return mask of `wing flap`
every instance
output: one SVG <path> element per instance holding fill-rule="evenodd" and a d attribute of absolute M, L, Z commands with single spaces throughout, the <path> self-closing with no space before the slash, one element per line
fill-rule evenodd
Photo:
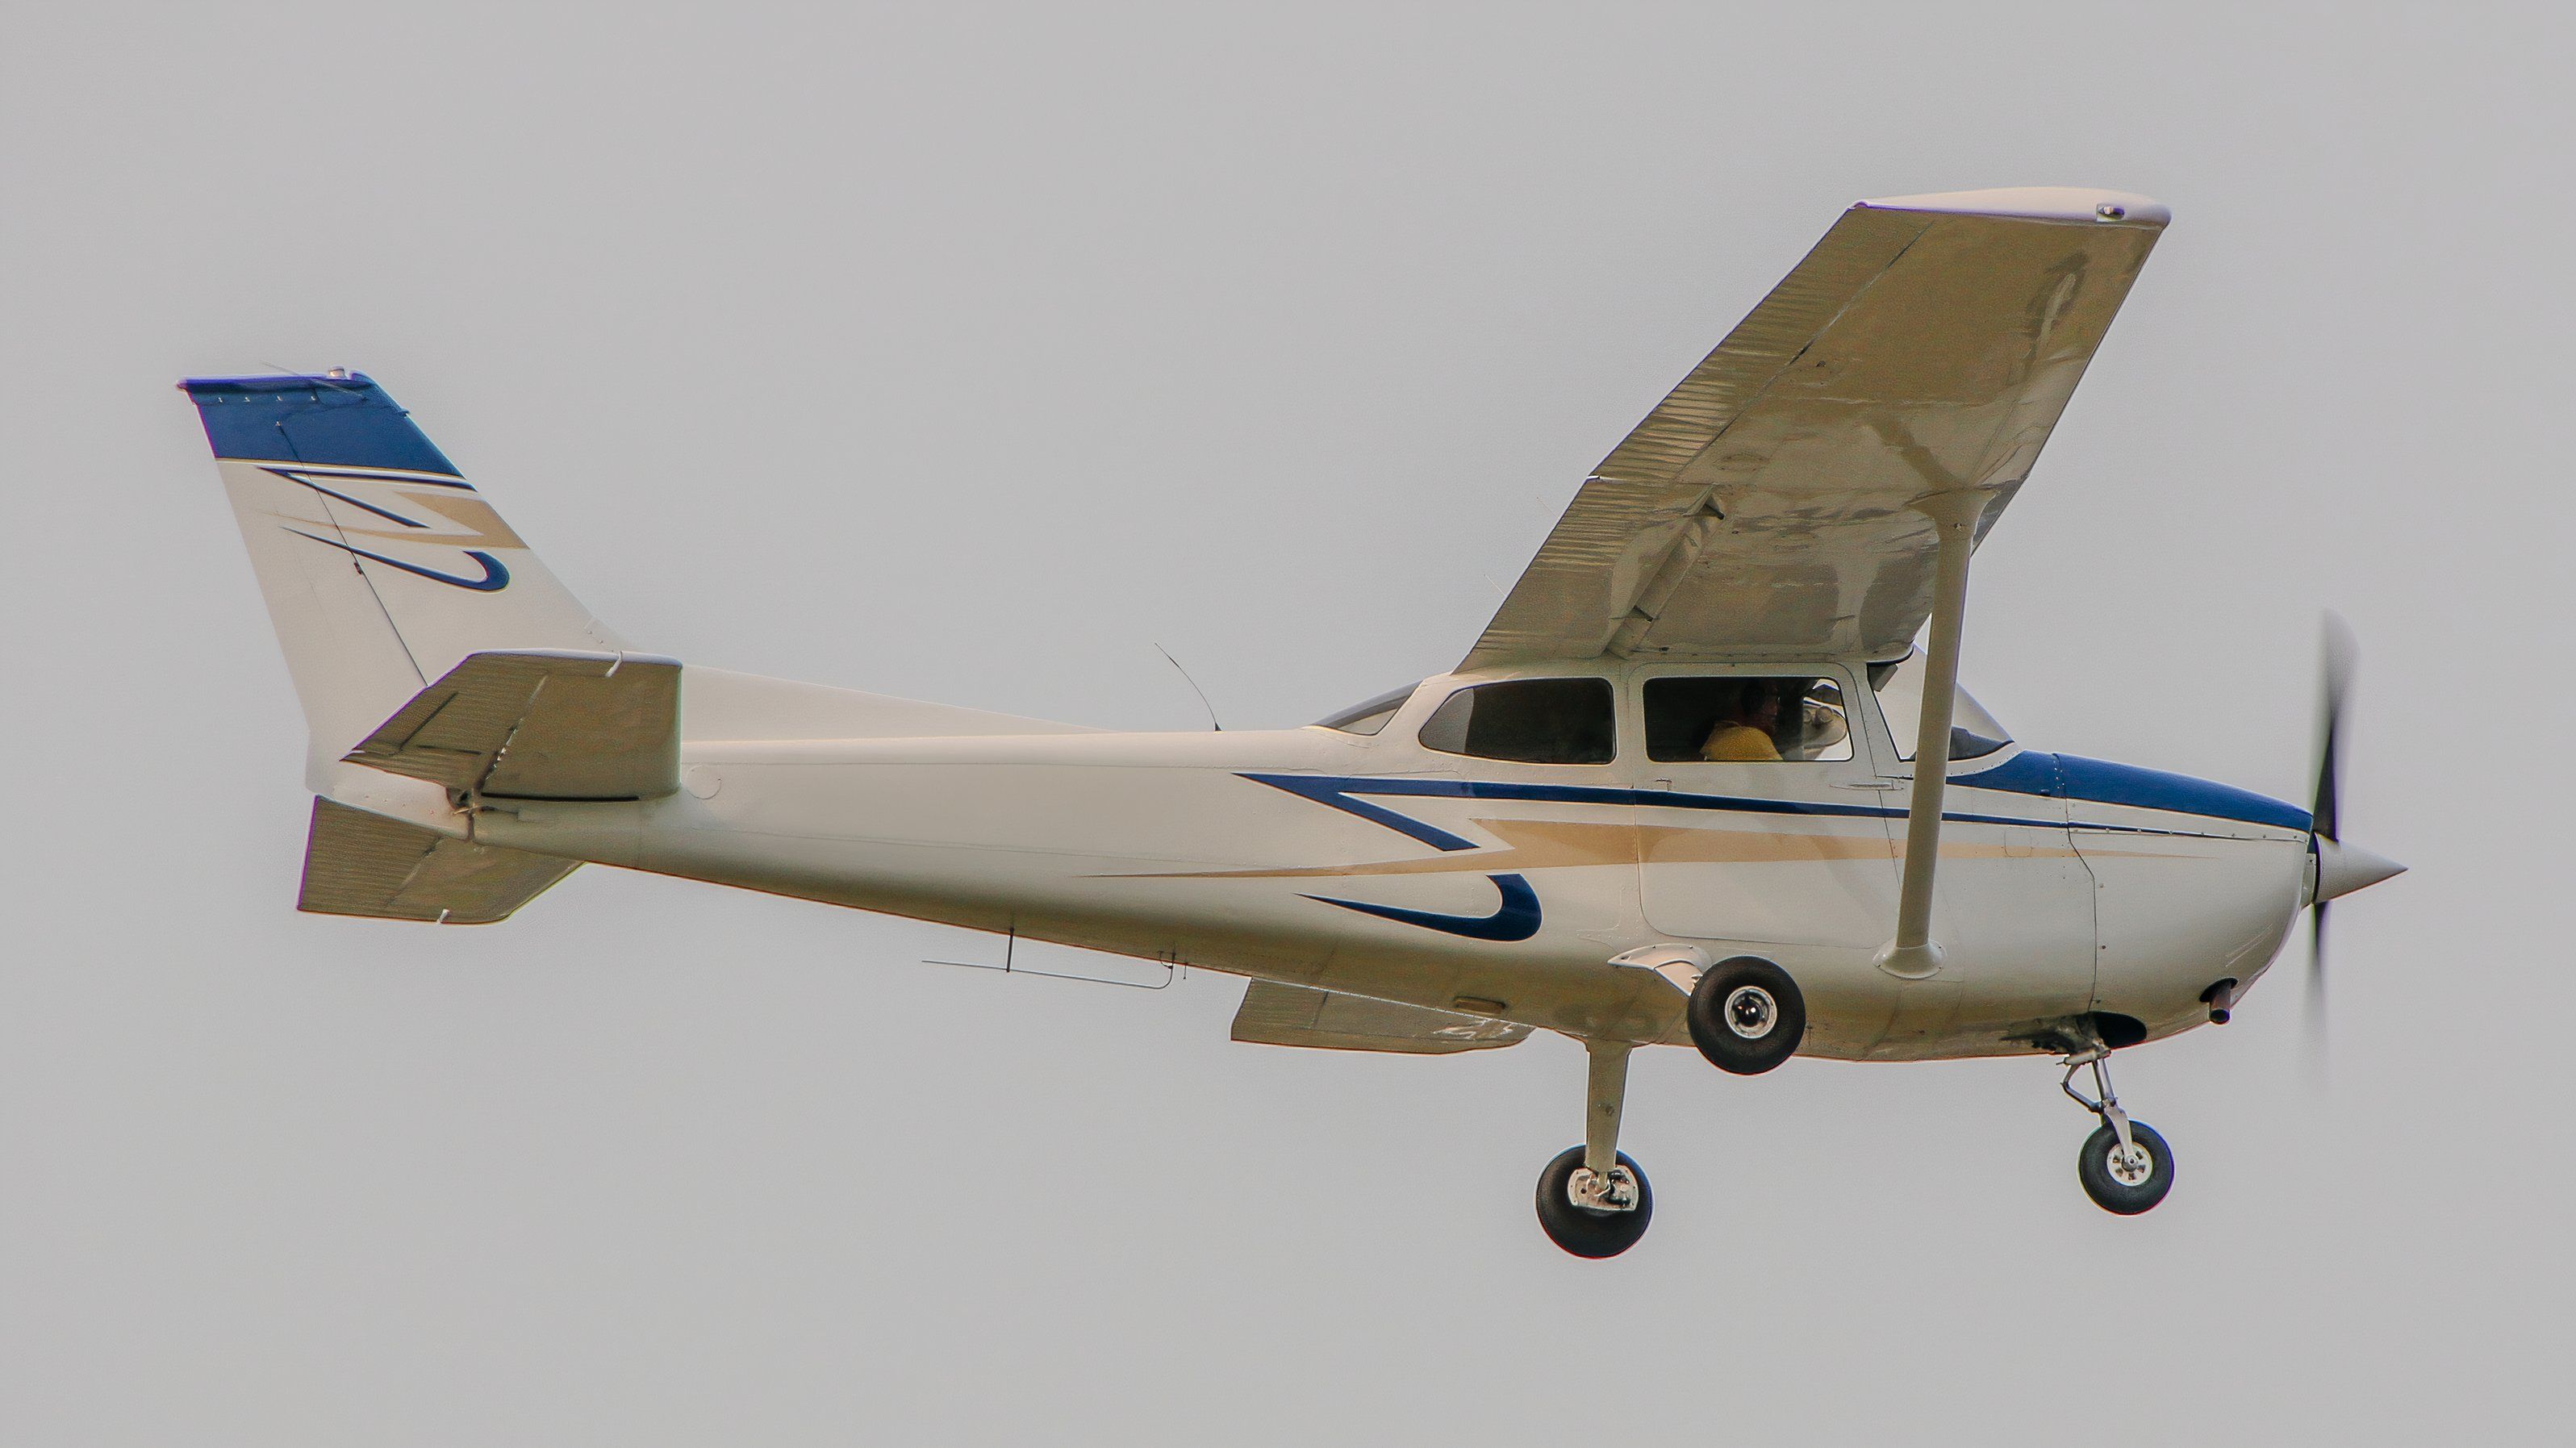
<path fill-rule="evenodd" d="M 523 651 L 472 654 L 434 684 L 423 690 L 345 757 L 347 761 L 495 798 L 602 801 L 657 798 L 678 788 L 680 663 L 646 655 L 560 651 Z"/>
<path fill-rule="evenodd" d="M 315 798 L 298 908 L 313 913 L 460 924 L 498 922 L 572 872 L 578 862 L 459 840 L 416 826 Z"/>
<path fill-rule="evenodd" d="M 1315 1048 L 1419 1054 L 1440 1054 L 1514 1046 L 1531 1034 L 1531 1027 L 1517 1023 L 1272 982 L 1254 981 L 1249 985 L 1231 1027 L 1234 1041 Z"/>

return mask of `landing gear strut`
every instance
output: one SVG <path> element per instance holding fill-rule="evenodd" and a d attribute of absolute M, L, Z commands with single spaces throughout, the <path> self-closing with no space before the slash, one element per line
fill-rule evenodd
<path fill-rule="evenodd" d="M 1543 1229 L 1557 1245 L 1574 1256 L 1597 1259 L 1619 1255 L 1641 1239 L 1653 1215 L 1651 1186 L 1641 1168 L 1616 1145 L 1623 1108 L 1630 1043 L 1615 1041 L 1588 1041 L 1586 1143 L 1561 1153 L 1544 1169 L 1537 1185 L 1536 1210 Z"/>
<path fill-rule="evenodd" d="M 2168 1192 L 2174 1177 L 2173 1155 L 2162 1137 L 2149 1126 L 2131 1120 L 2118 1103 L 2105 1067 L 2110 1048 L 2098 1043 L 2067 1058 L 2060 1088 L 2071 1098 L 2103 1121 L 2079 1150 L 2079 1179 L 2087 1195 L 2104 1210 L 2121 1215 L 2137 1215 L 2157 1206 Z M 2088 1098 L 2071 1084 L 2076 1070 L 2090 1066 L 2097 1095 Z"/>

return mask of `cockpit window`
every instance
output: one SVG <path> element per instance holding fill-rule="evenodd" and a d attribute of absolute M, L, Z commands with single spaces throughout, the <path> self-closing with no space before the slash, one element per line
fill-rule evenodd
<path fill-rule="evenodd" d="M 1418 683 L 1390 691 L 1340 711 L 1316 722 L 1322 727 L 1356 735 L 1371 736 L 1378 734 L 1419 687 Z"/>
<path fill-rule="evenodd" d="M 1899 661 L 1870 665 L 1869 676 L 1900 758 L 1910 760 L 1914 757 L 1921 717 L 1924 660 L 1918 651 Z M 1951 756 L 1953 760 L 1976 758 L 1998 751 L 2010 743 L 2010 735 L 1962 686 L 1953 693 Z"/>
<path fill-rule="evenodd" d="M 1853 755 L 1841 684 L 1831 677 L 1797 675 L 1769 677 L 1725 676 L 1669 676 L 1648 679 L 1642 695 L 1650 758 L 1657 761 L 1762 762 L 1848 760 Z"/>
<path fill-rule="evenodd" d="M 1609 682 L 1599 677 L 1510 681 L 1474 686 L 1453 693 L 1420 729 L 1419 742 L 1430 750 L 1484 758 L 1543 764 L 1607 764 L 1615 757 L 1614 697 Z"/>

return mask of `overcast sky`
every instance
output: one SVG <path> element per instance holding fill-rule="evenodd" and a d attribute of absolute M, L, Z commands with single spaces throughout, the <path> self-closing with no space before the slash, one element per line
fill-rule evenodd
<path fill-rule="evenodd" d="M 1548 12 L 1301 4 L 1258 19 L 1201 7 L 15 6 L 0 51 L 0 756 L 13 789 L 0 950 L 0 1438 L 13 1445 L 900 1442 L 1813 1442 L 2535 1441 L 2564 1432 L 2572 1165 L 2559 1051 L 2570 1015 L 2567 600 L 2571 49 L 2566 25 L 2348 7 L 1764 6 Z M 2122 1098 L 2175 1145 L 2179 1184 L 2147 1218 L 2104 1215 L 2074 1181 L 2086 1119 L 2040 1059 L 1897 1067 L 1805 1061 L 1748 1081 L 1673 1049 L 1640 1055 L 1625 1137 L 1656 1183 L 1656 1228 L 1616 1262 L 1566 1258 L 1531 1218 L 1534 1174 L 1580 1134 L 1581 1052 L 1557 1038 L 1467 1059 L 1387 1059 L 1229 1044 L 1237 982 L 1197 974 L 1160 995 L 923 966 L 992 942 L 834 909 L 588 867 L 504 926 L 453 929 L 299 916 L 302 721 L 179 376 L 350 365 L 380 379 L 588 603 L 638 645 L 689 660 L 1118 728 L 1197 728 L 1200 707 L 1155 646 L 1184 660 L 1230 725 L 1294 723 L 1456 662 L 1584 474 L 1857 197 L 2024 183 L 2114 186 L 2167 200 L 2176 219 L 1973 582 L 1966 677 L 2023 740 L 2303 796 L 2319 608 L 2345 611 L 2364 644 L 2346 834 L 2415 869 L 2338 907 L 2329 1065 L 2302 1050 L 2296 949 L 2228 1026 L 2122 1055 Z"/>

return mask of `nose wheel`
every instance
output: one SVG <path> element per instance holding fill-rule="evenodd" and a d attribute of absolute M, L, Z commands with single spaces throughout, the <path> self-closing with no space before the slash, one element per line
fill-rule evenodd
<path fill-rule="evenodd" d="M 2104 1064 L 2109 1048 L 2097 1045 L 2068 1059 L 2060 1089 L 2102 1120 L 2079 1151 L 2078 1178 L 2086 1194 L 2102 1209 L 2123 1216 L 2142 1214 L 2162 1202 L 2174 1179 L 2173 1154 L 2161 1136 L 2148 1125 L 2131 1120 L 2118 1103 Z M 2089 1099 L 2071 1084 L 2075 1071 L 2090 1066 L 2097 1094 Z"/>
<path fill-rule="evenodd" d="M 2130 1122 L 2128 1142 L 2124 1144 L 2108 1122 L 2095 1130 L 2084 1144 L 2079 1155 L 2079 1178 L 2087 1195 L 2104 1210 L 2121 1215 L 2139 1215 L 2158 1204 L 2170 1188 L 2173 1178 L 2172 1154 L 2159 1134 L 2142 1123 Z"/>

